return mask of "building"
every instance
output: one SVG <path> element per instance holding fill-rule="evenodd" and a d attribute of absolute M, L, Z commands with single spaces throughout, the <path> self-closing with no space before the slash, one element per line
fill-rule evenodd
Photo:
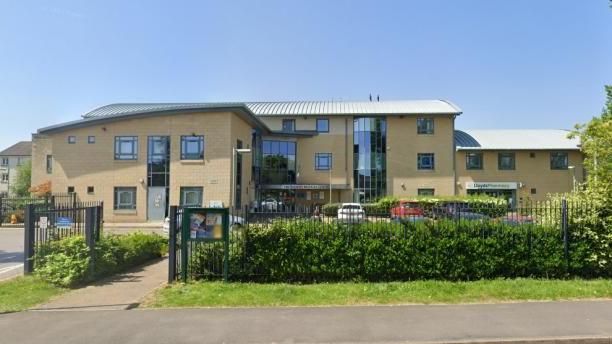
<path fill-rule="evenodd" d="M 14 182 L 17 176 L 17 168 L 31 159 L 32 146 L 30 141 L 21 141 L 6 149 L 0 152 L 0 197 L 4 196 L 8 196 L 12 194 L 11 190 L 11 186 Z"/>
<path fill-rule="evenodd" d="M 573 171 L 581 171 L 581 158 L 576 141 L 558 139 L 564 131 L 555 131 L 555 141 L 546 146 L 537 144 L 548 139 L 526 142 L 526 146 L 494 146 L 485 132 L 463 132 L 455 130 L 455 118 L 463 112 L 451 102 L 438 100 L 359 102 L 328 101 L 290 102 L 137 104 L 112 104 L 91 111 L 78 120 L 40 129 L 33 136 L 33 185 L 50 180 L 54 192 L 77 192 L 81 200 L 104 200 L 106 220 L 120 222 L 156 221 L 164 218 L 169 204 L 245 207 L 276 209 L 281 205 L 304 206 L 334 202 L 370 202 L 386 195 L 409 196 L 432 194 L 449 195 L 479 192 L 493 193 L 497 190 L 514 190 L 500 193 L 514 200 L 523 195 L 523 189 L 537 189 L 531 198 L 540 199 L 548 192 L 572 190 L 567 181 L 569 163 L 576 167 Z M 553 152 L 567 153 L 565 173 L 528 162 L 542 161 Z M 488 155 L 503 152 L 515 153 L 513 170 L 493 169 Z M 481 154 L 481 170 L 461 168 L 467 152 Z M 535 160 L 523 162 L 523 155 L 538 151 Z M 523 133 L 516 131 L 514 137 L 507 135 L 507 139 L 521 142 Z M 512 184 L 497 185 L 497 189 L 482 184 L 491 182 Z M 543 179 L 531 178 L 531 173 L 551 176 Z"/>

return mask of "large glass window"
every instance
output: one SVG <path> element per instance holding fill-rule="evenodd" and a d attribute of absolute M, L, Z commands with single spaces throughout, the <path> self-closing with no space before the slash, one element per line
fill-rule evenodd
<path fill-rule="evenodd" d="M 201 207 L 203 199 L 203 187 L 180 187 L 180 205 L 184 207 Z"/>
<path fill-rule="evenodd" d="M 354 118 L 353 140 L 354 192 L 354 201 L 363 203 L 375 201 L 386 195 L 386 121 L 384 117 Z"/>
<path fill-rule="evenodd" d="M 315 156 L 315 169 L 318 170 L 330 170 L 332 167 L 332 153 L 316 153 Z"/>
<path fill-rule="evenodd" d="M 200 160 L 204 158 L 204 136 L 181 136 L 181 160 Z"/>
<path fill-rule="evenodd" d="M 263 162 L 261 179 L 263 184 L 294 184 L 296 181 L 296 142 L 285 141 L 263 140 Z"/>
<path fill-rule="evenodd" d="M 322 119 L 317 119 L 316 122 L 316 131 L 320 133 L 325 133 L 329 132 L 329 119 L 324 118 Z"/>
<path fill-rule="evenodd" d="M 434 119 L 432 118 L 417 118 L 417 134 L 434 134 Z"/>
<path fill-rule="evenodd" d="M 114 187 L 114 210 L 136 209 L 136 187 Z"/>
<path fill-rule="evenodd" d="M 498 169 L 501 170 L 514 170 L 515 168 L 515 153 L 511 152 L 500 152 L 502 153 L 498 153 Z"/>
<path fill-rule="evenodd" d="M 287 132 L 291 132 L 295 131 L 295 120 L 293 119 L 283 119 L 282 122 L 282 131 Z"/>
<path fill-rule="evenodd" d="M 550 155 L 550 168 L 554 170 L 564 170 L 568 169 L 568 153 L 566 152 L 552 152 Z"/>
<path fill-rule="evenodd" d="M 170 163 L 170 138 L 167 136 L 149 136 L 148 141 L 147 168 L 148 174 L 148 186 L 161 187 L 169 187 Z"/>
<path fill-rule="evenodd" d="M 138 160 L 138 137 L 134 136 L 116 136 L 115 139 L 115 160 Z"/>
<path fill-rule="evenodd" d="M 483 169 L 483 154 L 480 152 L 470 152 L 466 153 L 466 169 L 469 170 L 479 170 Z"/>
<path fill-rule="evenodd" d="M 421 170 L 434 170 L 435 168 L 434 153 L 418 153 L 417 155 L 417 159 L 418 169 Z"/>

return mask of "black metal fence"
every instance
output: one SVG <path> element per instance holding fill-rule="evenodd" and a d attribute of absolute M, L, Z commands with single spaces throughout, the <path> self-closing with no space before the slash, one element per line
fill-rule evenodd
<path fill-rule="evenodd" d="M 23 224 L 25 219 L 25 207 L 30 204 L 50 206 L 75 206 L 78 202 L 78 197 L 76 193 L 55 193 L 53 194 L 41 197 L 0 197 L 0 227 L 4 224 Z"/>
<path fill-rule="evenodd" d="M 326 240 L 350 240 L 351 228 L 398 240 L 424 233 L 442 238 L 449 235 L 468 236 L 473 239 L 485 241 L 495 237 L 511 246 L 513 241 L 525 247 L 524 255 L 529 256 L 542 246 L 554 244 L 569 270 L 571 249 L 571 230 L 578 230 L 582 223 L 577 220 L 589 214 L 590 204 L 572 203 L 563 200 L 556 202 L 535 202 L 514 207 L 504 204 L 470 204 L 458 202 L 441 202 L 429 204 L 403 203 L 382 213 L 367 213 L 358 207 L 347 207 L 327 216 L 318 208 L 306 212 L 254 211 L 246 209 L 230 213 L 229 255 L 230 279 L 265 280 L 269 271 L 253 264 L 253 234 L 278 226 L 291 229 L 299 237 L 320 237 Z M 183 209 L 171 206 L 169 233 L 170 256 L 168 281 L 194 279 L 221 278 L 223 274 L 224 243 L 195 241 L 183 238 L 180 228 L 182 223 Z M 305 256 L 303 260 L 308 261 L 314 258 Z"/>
<path fill-rule="evenodd" d="M 71 202 L 67 204 L 52 203 L 44 204 L 29 204 L 25 206 L 24 225 L 24 274 L 32 273 L 36 268 L 35 257 L 39 256 L 44 253 L 43 247 L 51 242 L 74 236 L 84 236 L 92 254 L 96 242 L 100 239 L 103 223 L 103 202 Z"/>

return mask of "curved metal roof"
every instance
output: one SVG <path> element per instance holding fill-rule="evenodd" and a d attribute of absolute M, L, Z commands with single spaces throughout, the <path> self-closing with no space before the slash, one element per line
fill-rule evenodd
<path fill-rule="evenodd" d="M 462 110 L 452 103 L 444 100 L 408 100 L 402 101 L 360 102 L 330 101 L 301 101 L 279 102 L 250 102 L 242 103 L 238 102 L 220 103 L 135 103 L 111 104 L 92 110 L 81 117 L 85 118 L 123 116 L 132 113 L 139 113 L 206 108 L 212 108 L 234 106 L 246 106 L 255 116 L 273 116 L 310 115 L 345 115 L 378 114 L 382 115 L 407 114 L 460 114 Z"/>
<path fill-rule="evenodd" d="M 580 150 L 580 142 L 579 138 L 568 139 L 569 131 L 560 129 L 480 129 L 478 130 L 455 130 L 454 139 L 457 150 Z"/>

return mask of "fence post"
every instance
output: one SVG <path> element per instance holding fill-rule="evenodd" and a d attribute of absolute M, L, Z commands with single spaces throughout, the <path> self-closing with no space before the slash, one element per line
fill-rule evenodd
<path fill-rule="evenodd" d="M 97 210 L 97 218 L 96 216 L 97 221 L 96 240 L 100 240 L 101 235 L 102 231 L 103 219 L 103 207 L 104 203 L 102 200 L 96 208 Z"/>
<path fill-rule="evenodd" d="M 569 258 L 569 248 L 568 217 L 567 200 L 562 198 L 561 205 L 561 223 L 563 236 L 564 252 L 564 256 L 566 264 L 566 272 L 569 273 L 569 265 L 570 267 Z"/>
<path fill-rule="evenodd" d="M 33 272 L 34 264 L 33 260 L 34 252 L 34 246 L 35 242 L 34 239 L 35 233 L 34 208 L 34 204 L 28 204 L 25 209 L 24 218 L 24 274 L 29 274 Z"/>
<path fill-rule="evenodd" d="M 168 279 L 168 283 L 172 283 L 175 279 L 176 275 L 176 226 L 177 206 L 171 206 L 169 216 L 170 219 L 169 224 L 169 246 L 168 244 L 169 252 L 169 258 Z"/>
<path fill-rule="evenodd" d="M 85 240 L 88 247 L 89 248 L 90 262 L 89 266 L 90 270 L 90 274 L 93 275 L 95 262 L 94 263 L 95 253 L 95 246 L 96 238 L 95 227 L 96 207 L 86 207 L 85 210 Z"/>
<path fill-rule="evenodd" d="M 4 197 L 0 196 L 0 227 L 2 226 L 3 222 L 3 216 L 4 218 L 3 209 L 3 198 Z"/>

